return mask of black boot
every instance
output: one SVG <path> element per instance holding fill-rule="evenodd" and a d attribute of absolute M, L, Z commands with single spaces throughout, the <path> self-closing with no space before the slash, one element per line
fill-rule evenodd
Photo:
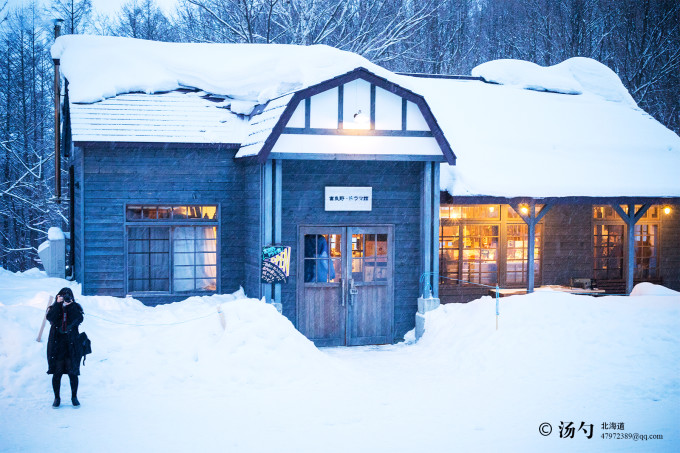
<path fill-rule="evenodd" d="M 53 390 L 55 397 L 52 407 L 56 408 L 60 406 L 60 392 L 61 374 L 54 374 L 52 378 L 52 382 Z"/>
<path fill-rule="evenodd" d="M 69 374 L 69 377 L 72 394 L 72 403 L 74 407 L 76 407 L 80 406 L 80 404 L 77 398 L 78 383 L 78 376 L 74 374 Z"/>

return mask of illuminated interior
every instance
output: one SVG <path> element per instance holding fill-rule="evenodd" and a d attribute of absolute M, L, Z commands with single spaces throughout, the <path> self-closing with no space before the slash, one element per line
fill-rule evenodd
<path fill-rule="evenodd" d="M 513 286 L 525 285 L 527 281 L 528 243 L 528 226 L 510 205 L 442 205 L 440 209 L 440 273 L 442 277 L 440 285 L 458 285 L 475 284 Z M 541 246 L 542 224 L 538 223 L 536 230 L 534 257 L 534 270 L 537 283 L 540 276 Z"/>

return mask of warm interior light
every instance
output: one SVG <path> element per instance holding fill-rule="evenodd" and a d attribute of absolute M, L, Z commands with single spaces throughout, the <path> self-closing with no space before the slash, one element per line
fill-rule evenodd
<path fill-rule="evenodd" d="M 493 212 L 495 211 L 495 207 L 494 206 L 490 206 L 489 208 L 489 212 Z"/>
<path fill-rule="evenodd" d="M 525 215 L 529 213 L 529 209 L 528 206 L 524 205 L 523 204 L 520 208 L 521 213 Z"/>
<path fill-rule="evenodd" d="M 354 120 L 357 124 L 361 124 L 363 125 L 368 124 L 369 120 L 370 121 L 368 117 L 360 110 L 358 110 L 354 115 Z"/>
<path fill-rule="evenodd" d="M 664 206 L 663 210 L 666 215 L 670 214 L 671 210 L 671 207 L 669 206 Z"/>

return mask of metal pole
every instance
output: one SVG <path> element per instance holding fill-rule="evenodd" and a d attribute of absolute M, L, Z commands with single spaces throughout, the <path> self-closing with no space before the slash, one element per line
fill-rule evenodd
<path fill-rule="evenodd" d="M 54 67 L 54 112 L 54 135 L 55 157 L 55 194 L 57 204 L 61 203 L 61 155 L 60 151 L 61 147 L 61 127 L 60 111 L 61 107 L 60 90 L 60 59 L 53 59 Z M 60 35 L 62 19 L 54 19 L 54 35 L 55 41 Z"/>

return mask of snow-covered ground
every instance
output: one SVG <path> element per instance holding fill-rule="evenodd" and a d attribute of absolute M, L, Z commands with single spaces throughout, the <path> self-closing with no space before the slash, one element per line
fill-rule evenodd
<path fill-rule="evenodd" d="M 445 305 L 429 315 L 425 335 L 419 343 L 376 347 L 317 349 L 269 305 L 240 294 L 192 299 L 151 309 L 132 299 L 80 296 L 80 286 L 33 271 L 18 275 L 0 269 L 0 451 L 97 451 L 364 452 L 624 451 L 635 452 L 680 451 L 680 294 L 649 285 L 636 287 L 636 296 L 596 298 L 549 292 L 503 298 L 500 303 L 500 329 L 495 331 L 495 301 L 487 297 L 465 305 Z M 52 395 L 45 357 L 45 342 L 35 342 L 48 297 L 68 284 L 85 310 L 84 329 L 92 340 L 94 351 L 81 369 L 80 408 L 51 409 Z M 602 439 L 603 434 L 663 435 L 663 440 Z M 574 438 L 560 438 L 560 424 L 574 422 Z M 542 422 L 552 425 L 552 434 L 543 437 L 538 431 Z M 602 429 L 602 423 L 624 423 L 624 430 Z M 227 323 L 223 332 L 216 309 L 222 309 Z M 578 428 L 593 424 L 592 439 Z M 63 378 L 62 396 L 69 395 L 68 380 Z"/>

